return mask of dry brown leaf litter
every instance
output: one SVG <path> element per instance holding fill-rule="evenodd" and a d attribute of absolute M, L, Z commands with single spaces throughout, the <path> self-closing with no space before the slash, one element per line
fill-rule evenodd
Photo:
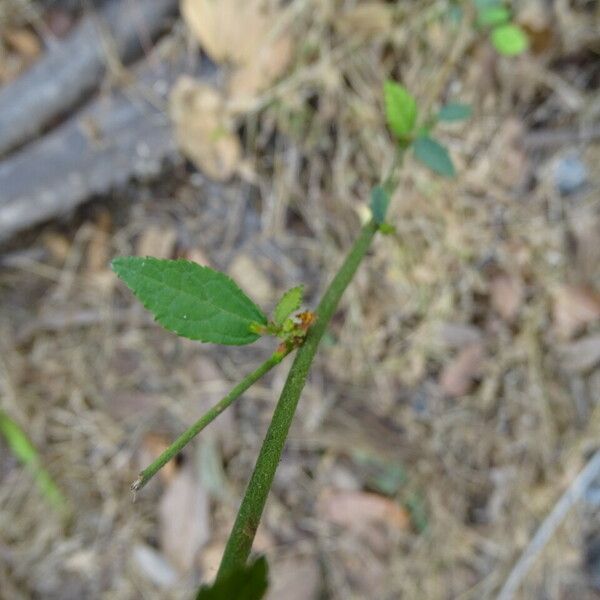
<path fill-rule="evenodd" d="M 365 203 L 371 184 L 385 169 L 391 146 L 381 118 L 380 83 L 388 75 L 399 77 L 421 98 L 444 70 L 438 103 L 445 96 L 474 102 L 478 116 L 471 123 L 443 130 L 462 173 L 457 182 L 441 182 L 410 162 L 391 212 L 399 235 L 379 240 L 345 299 L 309 383 L 265 519 L 266 547 L 274 569 L 282 548 L 318 557 L 331 598 L 492 598 L 514 560 L 597 443 L 599 422 L 594 402 L 600 393 L 595 341 L 600 323 L 589 297 L 581 303 L 572 289 L 599 290 L 597 172 L 591 168 L 588 189 L 576 198 L 562 199 L 553 188 L 552 167 L 562 148 L 529 154 L 524 144 L 531 127 L 577 126 L 594 115 L 593 96 L 578 73 L 593 79 L 593 63 L 586 62 L 597 16 L 568 2 L 557 2 L 551 19 L 539 25 L 529 16 L 524 24 L 562 40 L 515 64 L 495 56 L 483 40 L 474 40 L 451 70 L 444 69 L 454 31 L 435 20 L 444 3 L 408 4 L 392 11 L 391 28 L 376 29 L 389 3 L 308 3 L 296 22 L 303 44 L 293 67 L 234 119 L 222 106 L 231 99 L 223 87 L 213 122 L 197 126 L 214 143 L 221 125 L 238 138 L 252 167 L 253 187 L 242 184 L 223 196 L 208 185 L 184 179 L 134 193 L 140 200 L 129 214 L 116 215 L 108 242 L 108 255 L 137 252 L 154 229 L 177 232 L 166 253 L 188 253 L 225 270 L 244 252 L 277 292 L 304 280 L 313 302 L 357 229 L 357 208 Z M 34 592 L 50 597 L 188 597 L 192 583 L 173 579 L 159 534 L 159 505 L 170 484 L 157 481 L 132 507 L 127 488 L 138 467 L 135 455 L 149 431 L 173 438 L 207 398 L 215 398 L 256 362 L 254 352 L 216 352 L 162 334 L 120 288 L 105 287 L 90 268 L 106 249 L 101 220 L 83 215 L 84 226 L 48 227 L 47 252 L 15 257 L 0 279 L 3 302 L 2 408 L 23 417 L 51 472 L 80 509 L 72 532 L 64 532 L 53 522 L 27 475 L 11 463 L 0 494 L 1 576 L 11 597 Z M 211 504 L 211 540 L 198 552 L 196 576 L 211 577 L 284 374 L 277 373 L 244 398 L 218 437 L 209 465 L 220 465 L 229 494 Z M 596 534 L 597 515 L 590 504 L 586 518 L 573 514 L 546 548 L 525 583 L 521 597 L 587 597 L 591 592 L 582 564 L 587 539 Z M 314 511 L 319 494 L 340 489 L 380 496 L 410 513 L 410 527 L 389 538 L 376 528 L 366 541 L 343 527 L 332 532 Z M 449 401 L 438 382 L 446 365 L 473 343 L 486 347 L 483 369 L 471 380 L 467 391 Z M 376 460 L 379 477 L 394 463 L 406 471 L 406 481 L 392 491 L 362 469 L 365 454 Z M 379 16 L 365 17 L 365 29 L 352 35 L 342 21 L 379 4 Z M 232 176 L 240 162 L 223 157 L 209 153 L 214 174 Z M 581 151 L 587 165 L 598 163 L 597 145 Z M 570 290 L 571 300 L 554 307 L 563 289 Z M 588 105 L 581 122 L 574 107 Z M 239 247 L 244 238 L 263 241 Z M 427 527 L 418 529 L 420 509 Z M 160 578 L 147 575 L 153 563 Z M 566 322 L 567 341 L 558 335 Z"/>

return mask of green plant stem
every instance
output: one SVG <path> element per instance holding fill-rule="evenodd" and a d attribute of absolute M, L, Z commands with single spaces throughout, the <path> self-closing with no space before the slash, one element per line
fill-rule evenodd
<path fill-rule="evenodd" d="M 63 516 L 68 517 L 70 512 L 70 507 L 68 501 L 56 485 L 48 472 L 43 468 L 39 454 L 22 428 L 4 411 L 0 410 L 0 433 L 5 439 L 12 452 L 32 474 L 41 491 L 50 504 Z"/>
<path fill-rule="evenodd" d="M 309 330 L 305 342 L 298 351 L 281 394 L 240 507 L 217 574 L 217 579 L 226 576 L 244 565 L 250 553 L 253 542 L 295 412 L 302 391 L 312 362 L 322 338 L 345 290 L 351 281 L 360 263 L 367 252 L 378 227 L 372 219 L 363 228 L 341 267 L 326 291 L 316 311 L 317 321 Z"/>
<path fill-rule="evenodd" d="M 292 349 L 286 349 L 282 351 L 277 351 L 254 371 L 248 375 L 241 381 L 223 398 L 212 407 L 189 428 L 176 439 L 158 458 L 142 471 L 130 488 L 135 492 L 140 491 L 164 465 L 172 459 L 199 433 L 216 418 L 250 387 L 258 380 L 280 362 Z"/>

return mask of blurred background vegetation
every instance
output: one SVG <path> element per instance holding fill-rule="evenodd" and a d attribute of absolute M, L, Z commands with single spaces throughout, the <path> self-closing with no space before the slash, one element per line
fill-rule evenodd
<path fill-rule="evenodd" d="M 214 348 L 177 338 L 156 326 L 109 269 L 109 260 L 121 254 L 184 257 L 229 272 L 266 311 L 286 288 L 304 282 L 310 308 L 334 273 L 367 210 L 369 192 L 393 162 L 394 144 L 384 124 L 383 80 L 398 80 L 416 96 L 422 113 L 454 100 L 472 106 L 471 120 L 443 125 L 436 133 L 451 153 L 458 177 L 442 180 L 409 157 L 388 215 L 398 233 L 379 239 L 346 295 L 309 378 L 255 547 L 267 555 L 274 578 L 270 598 L 300 600 L 496 598 L 522 553 L 536 559 L 518 573 L 517 598 L 596 598 L 600 593 L 600 483 L 593 460 L 599 445 L 600 353 L 600 3 L 587 0 L 527 0 L 499 3 L 526 43 L 509 57 L 481 16 L 482 1 L 289 0 L 151 0 L 62 1 L 0 0 L 0 597 L 13 599 L 188 598 L 199 582 L 212 579 L 286 370 L 280 369 L 254 387 L 132 502 L 128 486 L 139 471 L 238 379 L 272 353 L 272 341 L 262 340 L 256 348 Z M 572 510 L 552 513 L 563 492 L 576 491 Z M 526 550 L 542 522 L 553 534 Z M 588 464 L 587 481 L 577 488 L 577 476 Z"/>

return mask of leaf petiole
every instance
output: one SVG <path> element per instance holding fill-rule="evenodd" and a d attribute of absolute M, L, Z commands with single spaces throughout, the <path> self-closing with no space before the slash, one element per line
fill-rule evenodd
<path fill-rule="evenodd" d="M 141 473 L 131 486 L 132 491 L 136 492 L 142 489 L 162 467 L 172 459 L 197 435 L 226 409 L 250 387 L 264 375 L 283 360 L 294 348 L 290 346 L 280 346 L 268 359 L 236 385 L 227 395 L 212 407 L 189 428 L 183 433 L 153 462 L 145 469 Z"/>

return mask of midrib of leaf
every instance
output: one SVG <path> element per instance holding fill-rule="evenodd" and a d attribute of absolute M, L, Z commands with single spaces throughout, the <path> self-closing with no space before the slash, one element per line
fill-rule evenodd
<path fill-rule="evenodd" d="M 190 274 L 180 273 L 179 282 L 179 286 L 173 285 L 173 282 L 166 283 L 163 274 L 159 272 L 160 278 L 141 271 L 135 274 L 138 278 L 160 283 L 166 290 L 173 290 L 181 295 L 206 306 L 212 307 L 217 311 L 229 317 L 233 317 L 240 322 L 251 320 L 249 316 L 248 319 L 240 317 L 240 315 L 225 309 L 222 305 L 218 305 L 212 300 L 206 298 L 206 293 L 203 289 L 210 285 L 216 284 L 220 286 L 220 282 L 215 280 L 209 281 L 202 285 L 195 282 L 192 285 L 197 288 L 198 294 L 189 291 L 185 289 L 185 284 L 182 284 L 182 279 L 187 275 L 190 279 Z M 254 305 L 256 320 L 262 323 L 266 322 L 261 311 Z M 185 319 L 186 322 L 200 322 L 212 319 L 212 316 L 207 319 Z M 245 311 L 249 308 L 246 304 L 240 302 L 240 307 Z M 170 300 L 171 306 L 177 299 L 177 295 Z M 164 312 L 162 316 L 170 316 Z M 148 308 L 147 304 L 143 302 L 144 306 Z M 183 320 L 181 316 L 177 318 Z M 227 300 L 231 301 L 231 297 Z"/>

